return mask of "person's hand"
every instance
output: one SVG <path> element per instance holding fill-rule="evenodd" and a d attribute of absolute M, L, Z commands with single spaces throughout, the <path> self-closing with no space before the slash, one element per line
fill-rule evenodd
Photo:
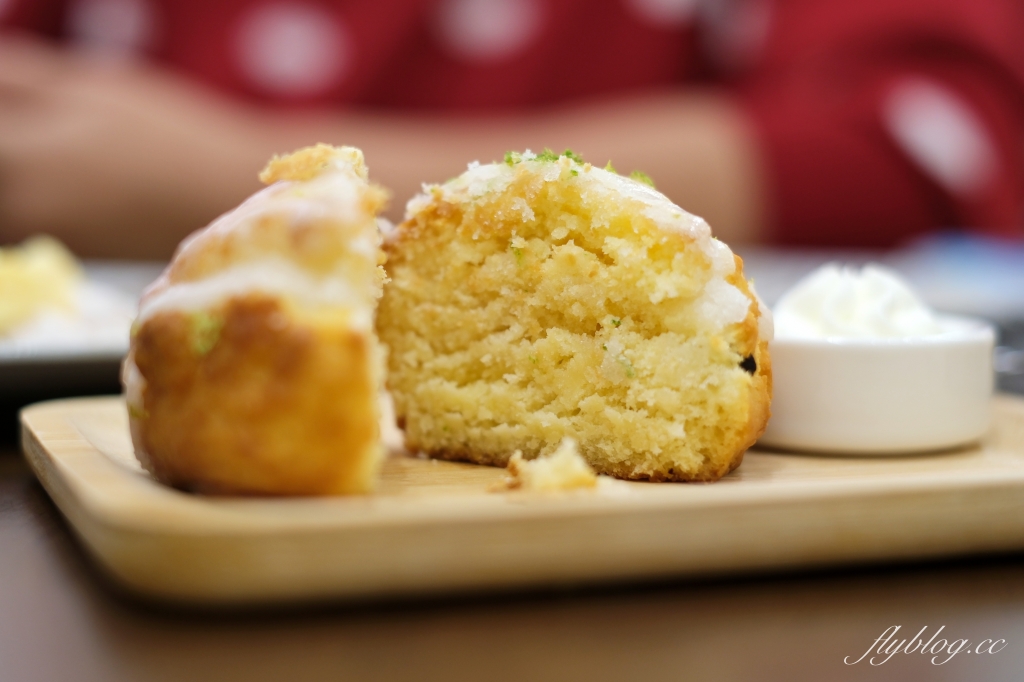
<path fill-rule="evenodd" d="M 78 255 L 103 256 L 166 257 L 185 234 L 202 226 L 257 187 L 256 175 L 268 157 L 267 146 L 249 112 L 154 67 L 60 49 L 32 39 L 5 36 L 0 42 L 0 242 L 13 242 L 40 231 L 63 239 Z"/>

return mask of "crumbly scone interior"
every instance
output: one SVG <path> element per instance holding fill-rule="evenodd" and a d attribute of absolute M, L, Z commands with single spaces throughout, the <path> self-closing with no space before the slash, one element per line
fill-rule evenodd
<path fill-rule="evenodd" d="M 390 278 L 378 316 L 379 334 L 389 350 L 390 383 L 409 446 L 440 456 L 503 464 L 517 448 L 530 458 L 553 450 L 566 435 L 576 438 L 581 452 L 598 471 L 630 478 L 716 478 L 736 464 L 726 461 L 748 445 L 753 374 L 740 365 L 758 351 L 757 309 L 729 249 L 712 239 L 701 242 L 685 232 L 662 229 L 646 202 L 612 191 L 628 179 L 560 158 L 558 163 L 519 163 L 497 191 L 475 192 L 471 182 L 462 193 L 437 190 L 418 202 L 387 248 Z"/>

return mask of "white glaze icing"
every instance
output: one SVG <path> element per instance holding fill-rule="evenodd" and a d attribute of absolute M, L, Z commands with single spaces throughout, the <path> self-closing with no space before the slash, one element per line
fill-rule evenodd
<path fill-rule="evenodd" d="M 188 236 L 179 247 L 175 259 L 187 257 L 194 251 L 202 251 L 211 239 L 228 234 L 244 240 L 248 233 L 266 219 L 279 219 L 296 226 L 324 221 L 358 224 L 376 222 L 376 218 L 359 199 L 367 189 L 366 170 L 360 151 L 350 148 L 340 148 L 328 168 L 309 180 L 276 182 L 253 195 L 236 208 L 222 215 L 207 227 Z M 173 309 L 194 310 L 214 306 L 228 297 L 254 291 L 289 296 L 306 303 L 365 307 L 370 302 L 360 300 L 342 272 L 318 278 L 277 254 L 267 253 L 217 272 L 197 281 L 171 282 L 169 268 L 149 287 L 142 297 L 138 319 L 140 324 L 157 312 Z M 348 245 L 350 251 L 373 258 L 380 246 L 380 223 L 377 230 L 355 231 Z M 372 316 L 371 311 L 365 311 L 364 317 Z"/>
<path fill-rule="evenodd" d="M 158 313 L 173 310 L 189 312 L 212 308 L 234 296 L 258 292 L 291 299 L 304 305 L 345 307 L 353 312 L 349 323 L 354 329 L 372 333 L 373 309 L 365 294 L 355 291 L 344 272 L 332 272 L 322 276 L 315 275 L 280 254 L 267 252 L 191 281 L 171 281 L 170 267 L 146 290 L 140 303 L 136 324 L 140 325 Z M 350 148 L 339 148 L 326 169 L 309 180 L 276 182 L 251 196 L 236 208 L 222 215 L 207 227 L 188 236 L 178 248 L 175 259 L 189 256 L 193 250 L 202 251 L 213 238 L 229 234 L 242 239 L 264 219 L 277 218 L 294 227 L 322 221 L 370 224 L 377 220 L 361 200 L 368 187 L 366 170 L 360 151 Z M 122 370 L 127 402 L 141 409 L 145 380 L 129 353 Z M 380 243 L 380 231 L 371 229 L 355 231 L 348 245 L 350 251 L 374 258 Z"/>
<path fill-rule="evenodd" d="M 146 382 L 135 362 L 133 354 L 129 354 L 126 358 L 122 366 L 122 382 L 125 388 L 125 399 L 127 404 L 138 409 L 142 409 L 144 405 L 144 400 L 143 398 Z"/>
<path fill-rule="evenodd" d="M 259 292 L 292 298 L 307 304 L 351 307 L 355 313 L 353 324 L 361 329 L 369 329 L 372 321 L 372 313 L 344 278 L 336 276 L 317 278 L 292 262 L 280 257 L 269 256 L 260 260 L 248 261 L 217 272 L 202 280 L 179 282 L 155 292 L 142 301 L 136 323 L 141 324 L 156 314 L 170 310 L 191 311 L 208 309 L 232 297 L 254 292 Z"/>
<path fill-rule="evenodd" d="M 463 174 L 441 185 L 424 185 L 423 192 L 407 202 L 407 220 L 437 199 L 453 203 L 470 203 L 486 194 L 503 191 L 514 178 L 519 167 L 523 165 L 549 182 L 559 179 L 566 169 L 576 170 L 581 181 L 584 198 L 591 191 L 613 196 L 617 199 L 634 200 L 644 205 L 643 214 L 663 230 L 687 236 L 705 254 L 711 267 L 711 278 L 695 307 L 708 323 L 718 328 L 743 321 L 749 312 L 749 297 L 724 279 L 735 272 L 735 260 L 728 246 L 714 238 L 706 221 L 684 210 L 649 185 L 588 164 L 580 164 L 564 156 L 555 161 L 535 161 L 536 155 L 527 150 L 515 166 L 504 163 L 481 164 L 472 162 Z M 667 296 L 661 291 L 651 294 L 660 300 Z M 759 306 L 761 312 L 767 312 L 767 307 Z"/>

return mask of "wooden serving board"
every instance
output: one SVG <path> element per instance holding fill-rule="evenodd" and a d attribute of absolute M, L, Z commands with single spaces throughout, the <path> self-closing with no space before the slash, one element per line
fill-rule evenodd
<path fill-rule="evenodd" d="M 177 491 L 154 482 L 134 460 L 123 401 L 117 398 L 89 398 L 37 404 L 22 411 L 23 445 L 31 466 L 92 556 L 118 582 L 141 595 L 180 602 L 230 605 L 391 596 L 832 565 L 1024 549 L 1024 398 L 996 397 L 994 429 L 980 446 L 915 457 L 841 458 L 750 451 L 739 470 L 715 484 L 626 483 L 608 480 L 596 490 L 556 493 L 488 492 L 505 474 L 500 469 L 395 456 L 386 463 L 379 492 L 369 497 L 284 499 L 207 497 Z"/>

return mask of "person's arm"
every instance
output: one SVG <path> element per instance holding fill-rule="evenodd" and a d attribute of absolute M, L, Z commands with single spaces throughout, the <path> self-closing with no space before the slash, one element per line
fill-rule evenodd
<path fill-rule="evenodd" d="M 396 193 L 390 214 L 400 217 L 406 200 L 420 190 L 422 182 L 439 182 L 465 171 L 467 162 L 501 160 L 506 150 L 572 149 L 586 160 L 602 168 L 608 161 L 623 175 L 638 169 L 648 174 L 660 190 L 685 209 L 706 218 L 717 235 L 730 242 L 753 241 L 758 239 L 762 217 L 761 181 L 755 141 L 741 112 L 729 99 L 710 93 L 664 93 L 529 115 L 495 119 L 426 119 L 409 116 L 375 116 L 352 113 L 337 121 L 327 118 L 308 124 L 282 124 L 280 131 L 288 130 L 291 145 L 307 142 L 310 129 L 321 137 L 362 147 L 373 177 Z"/>
<path fill-rule="evenodd" d="M 167 73 L 142 65 L 102 63 L 30 41 L 0 41 L 0 242 L 12 242 L 38 231 L 58 236 L 80 255 L 111 257 L 166 257 L 184 235 L 202 226 L 258 188 L 256 175 L 271 155 L 318 142 L 355 145 L 364 149 L 372 178 L 393 191 L 389 216 L 400 219 L 406 202 L 426 182 L 441 182 L 462 172 L 469 161 L 500 160 L 507 149 L 572 149 L 597 166 L 611 160 L 620 173 L 640 169 L 654 178 L 658 188 L 684 208 L 709 220 L 716 235 L 730 242 L 757 240 L 763 219 L 760 166 L 754 139 L 740 110 L 726 98 L 713 94 L 668 93 L 541 113 L 500 118 L 460 118 L 337 112 L 277 114 L 232 102 Z"/>

